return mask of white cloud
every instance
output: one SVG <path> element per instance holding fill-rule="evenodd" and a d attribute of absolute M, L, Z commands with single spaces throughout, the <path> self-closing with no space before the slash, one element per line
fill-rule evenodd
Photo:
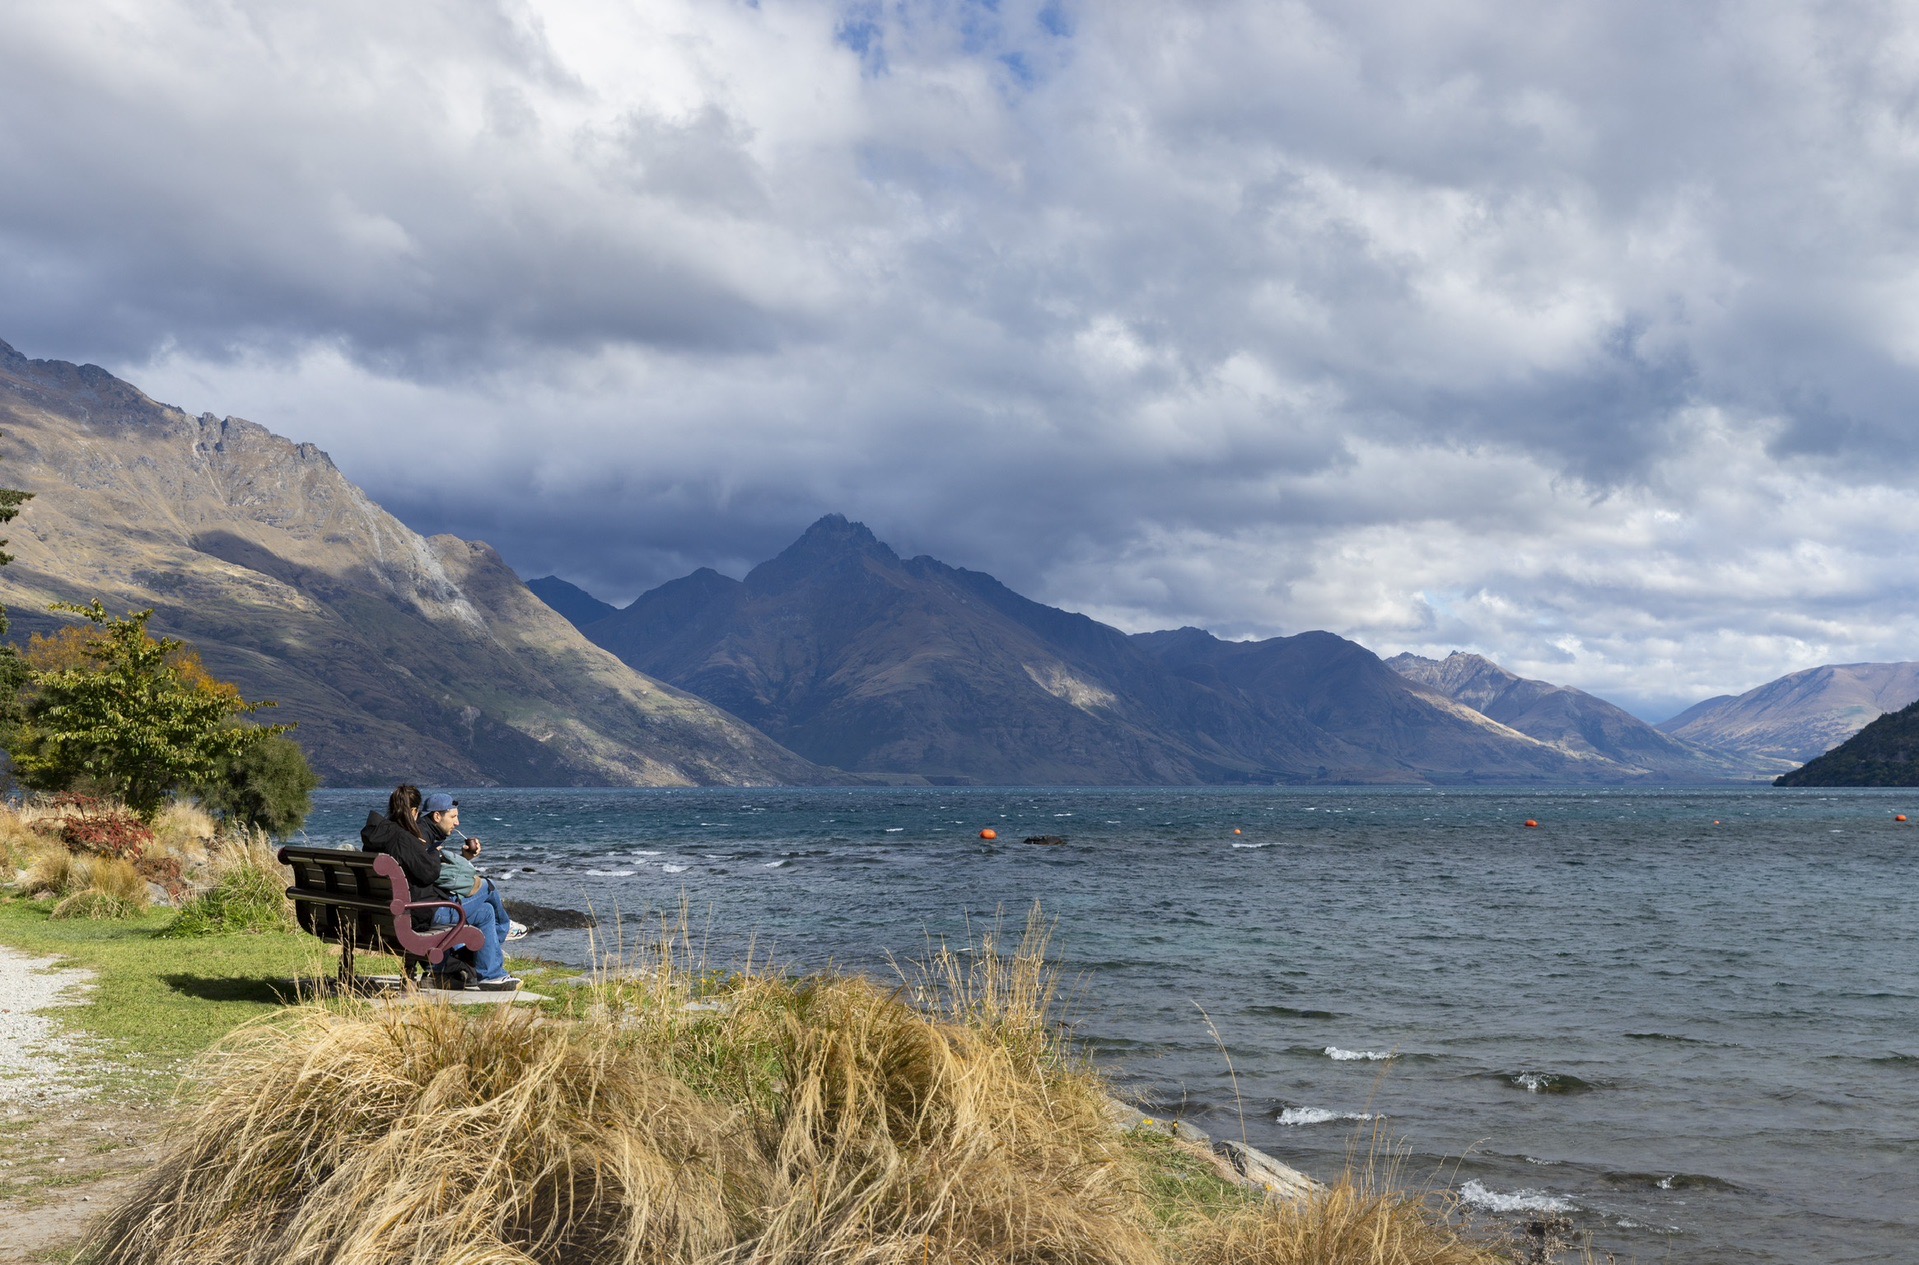
<path fill-rule="evenodd" d="M 11 10 L 0 54 L 0 334 L 31 354 L 100 361 L 183 406 L 239 413 L 316 443 L 418 526 L 488 537 L 529 573 L 555 568 L 616 598 L 704 562 L 739 571 L 828 509 L 863 517 L 884 537 L 1136 628 L 1190 621 L 1242 636 L 1329 626 L 1383 650 L 1471 646 L 1517 668 L 1660 707 L 1826 659 L 1919 657 L 1906 576 L 1919 325 L 1919 133 L 1906 99 L 1919 54 L 1919 18 L 1902 6 L 1473 3 L 935 4 L 932 0 L 345 4 L 314 11 L 255 0 L 89 2 Z"/>

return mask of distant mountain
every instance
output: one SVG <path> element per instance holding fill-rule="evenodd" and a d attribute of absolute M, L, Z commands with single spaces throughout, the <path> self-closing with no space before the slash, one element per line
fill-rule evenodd
<path fill-rule="evenodd" d="M 240 418 L 193 417 L 156 402 L 98 367 L 27 359 L 0 342 L 0 482 L 37 494 L 9 531 L 15 562 L 0 571 L 0 593 L 20 638 L 63 625 L 47 603 L 102 598 L 113 613 L 153 606 L 155 631 L 191 641 L 215 673 L 238 683 L 249 697 L 278 700 L 272 720 L 299 722 L 294 735 L 331 784 L 388 785 L 407 778 L 426 784 L 763 784 L 819 781 L 827 774 L 697 697 L 642 676 L 597 647 L 530 593 L 489 546 L 448 536 L 422 539 L 374 503 L 311 444 L 296 444 Z"/>
<path fill-rule="evenodd" d="M 1455 651 L 1442 661 L 1404 653 L 1385 661 L 1393 670 L 1522 733 L 1567 752 L 1601 757 L 1656 778 L 1715 782 L 1745 774 L 1745 767 L 1668 735 L 1610 703 L 1578 689 L 1521 677 L 1479 655 Z"/>
<path fill-rule="evenodd" d="M 1882 714 L 1898 710 L 1919 699 L 1919 662 L 1826 665 L 1787 675 L 1738 696 L 1722 696 L 1703 701 L 1657 726 L 1662 732 L 1737 760 L 1767 774 L 1790 770 L 1835 747 Z"/>
<path fill-rule="evenodd" d="M 1864 786 L 1909 787 L 1919 786 L 1919 701 L 1878 717 L 1838 746 L 1775 780 L 1775 785 L 1783 787 L 1860 787 Z"/>
<path fill-rule="evenodd" d="M 526 588 L 578 629 L 614 613 L 617 608 L 593 596 L 577 586 L 554 575 L 550 575 L 526 581 Z"/>
<path fill-rule="evenodd" d="M 903 560 L 862 525 L 833 514 L 817 522 L 788 549 L 738 581 L 706 569 L 661 586 L 583 631 L 637 669 L 698 694 L 817 762 L 853 770 L 914 772 L 936 780 L 1023 784 L 1154 784 L 1262 782 L 1582 781 L 1631 779 L 1636 772 L 1598 756 L 1557 750 L 1403 678 L 1363 648 L 1325 632 L 1255 643 L 1227 643 L 1196 629 L 1131 637 L 1087 617 L 1031 602 L 988 576 L 922 557 Z"/>

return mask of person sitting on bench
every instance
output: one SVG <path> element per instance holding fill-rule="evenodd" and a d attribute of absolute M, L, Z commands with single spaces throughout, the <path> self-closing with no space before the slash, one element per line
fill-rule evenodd
<path fill-rule="evenodd" d="M 490 906 L 478 917 L 473 903 L 458 898 L 442 884 L 442 853 L 429 845 L 419 823 L 420 793 L 413 785 L 403 784 L 390 794 L 387 816 L 371 811 L 361 834 L 363 850 L 391 854 L 404 870 L 411 901 L 457 901 L 468 914 L 468 922 L 482 932 L 486 942 L 476 954 L 480 988 L 500 991 L 517 990 L 521 981 L 504 973 L 502 943 L 508 928 L 503 923 L 497 926 Z M 458 923 L 458 916 L 452 908 L 415 911 L 412 916 L 415 931 L 427 931 L 433 926 L 449 926 Z"/>
<path fill-rule="evenodd" d="M 508 942 L 523 938 L 529 931 L 526 927 L 511 919 L 497 885 L 483 875 L 473 863 L 483 848 L 478 837 L 465 835 L 460 829 L 459 801 L 444 793 L 426 796 L 418 824 L 429 847 L 438 850 L 441 857 L 441 885 L 454 893 L 456 899 L 484 898 L 492 905 L 496 919 L 510 926 L 505 938 Z M 457 852 L 447 846 L 456 836 L 461 843 Z"/>

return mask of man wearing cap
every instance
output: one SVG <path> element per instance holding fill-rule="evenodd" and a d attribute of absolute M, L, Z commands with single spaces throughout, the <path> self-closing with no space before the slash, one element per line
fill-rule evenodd
<path fill-rule="evenodd" d="M 456 854 L 443 847 L 459 829 L 459 802 L 444 792 L 428 795 L 422 802 L 419 821 L 429 848 L 437 851 L 441 858 L 440 885 L 451 892 L 464 909 L 468 922 L 482 932 L 487 943 L 475 953 L 481 989 L 500 991 L 517 989 L 522 981 L 504 971 L 504 943 L 515 930 L 495 885 L 479 873 L 472 863 L 482 849 L 479 839 L 462 836 L 462 845 Z M 451 923 L 456 920 L 450 908 L 436 911 L 435 922 Z"/>

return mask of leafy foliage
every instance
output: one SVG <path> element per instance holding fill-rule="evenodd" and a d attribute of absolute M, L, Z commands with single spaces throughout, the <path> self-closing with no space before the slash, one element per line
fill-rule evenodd
<path fill-rule="evenodd" d="M 115 793 L 143 818 L 150 819 L 175 789 L 207 782 L 222 762 L 238 754 L 252 740 L 248 731 L 229 722 L 268 704 L 246 702 L 235 687 L 212 678 L 176 639 L 155 639 L 146 631 L 151 609 L 113 620 L 97 599 L 85 606 L 58 603 L 52 608 L 80 615 L 94 626 L 81 650 L 85 663 L 33 671 L 22 722 L 7 736 L 16 774 L 26 786 L 51 790 L 86 788 Z M 258 732 L 281 733 L 286 726 L 274 726 Z"/>
<path fill-rule="evenodd" d="M 28 671 L 13 643 L 0 643 L 0 726 L 10 726 L 17 718 L 17 697 L 28 679 Z M 17 490 L 0 488 L 0 525 L 11 521 L 33 494 Z M 0 605 L 0 637 L 8 631 L 9 623 L 4 605 Z M 12 556 L 4 551 L 6 539 L 0 539 L 0 567 L 12 562 Z"/>
<path fill-rule="evenodd" d="M 311 812 L 311 794 L 319 782 L 299 744 L 272 729 L 243 725 L 244 744 L 217 759 L 213 773 L 196 788 L 206 809 L 231 823 L 244 823 L 280 837 L 298 830 Z"/>
<path fill-rule="evenodd" d="M 74 793 L 65 793 L 55 797 L 53 804 L 59 839 L 72 850 L 86 854 L 111 857 L 138 862 L 154 839 L 153 831 L 135 816 L 119 806 L 96 797 Z"/>

